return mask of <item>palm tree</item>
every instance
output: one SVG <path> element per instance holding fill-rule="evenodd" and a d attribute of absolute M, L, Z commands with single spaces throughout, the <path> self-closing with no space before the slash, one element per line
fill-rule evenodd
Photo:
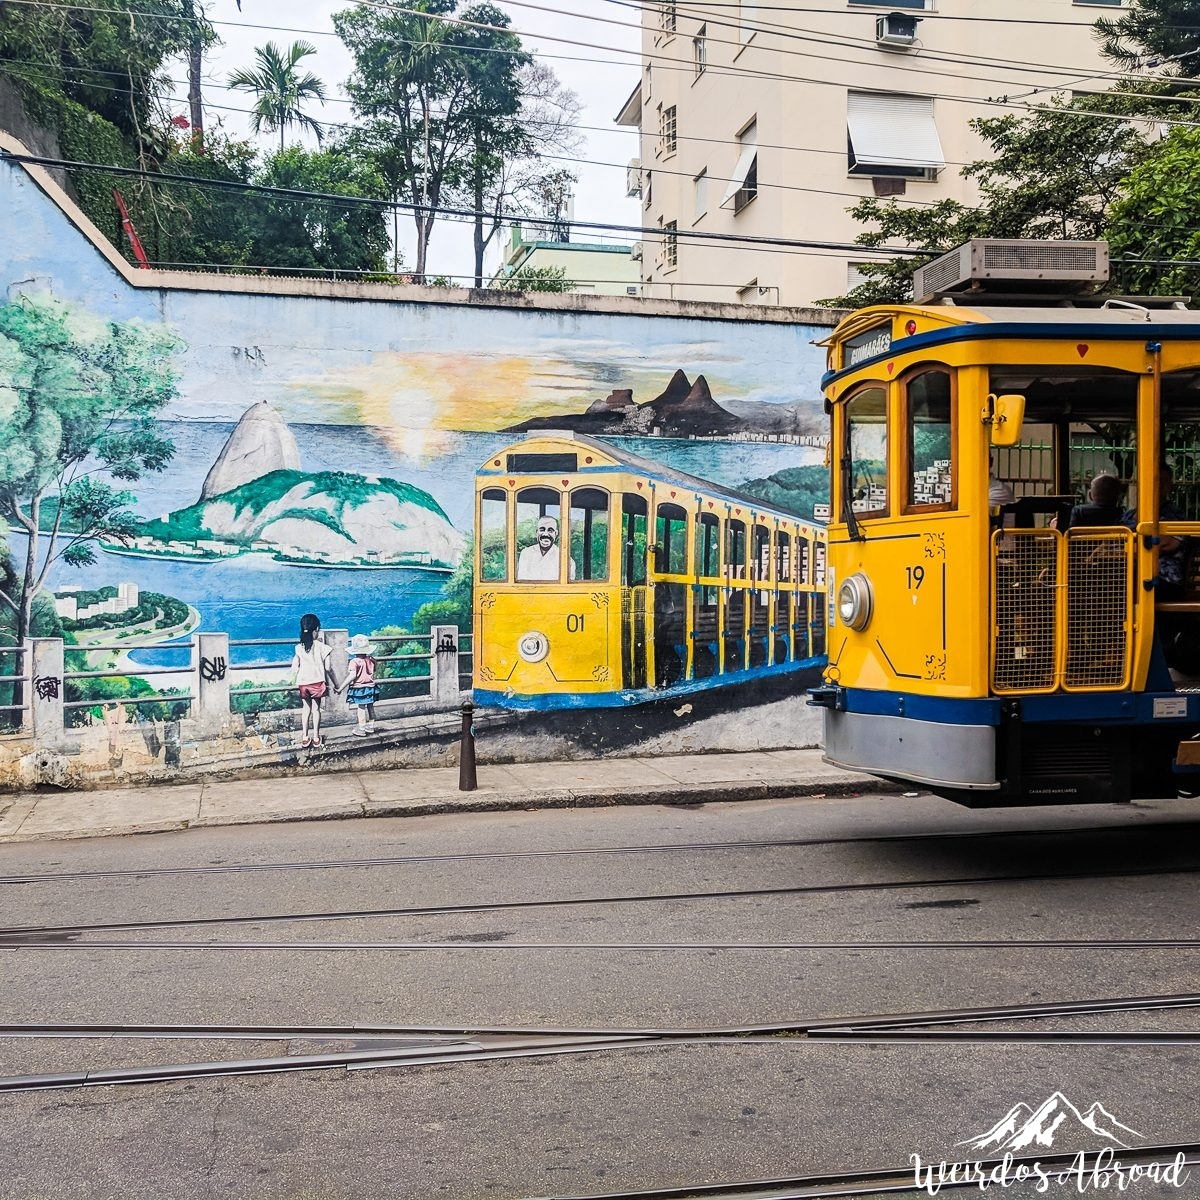
<path fill-rule="evenodd" d="M 280 135 L 280 150 L 284 150 L 284 135 L 286 127 L 293 124 L 313 130 L 320 142 L 322 131 L 320 123 L 303 112 L 301 106 L 307 100 L 315 98 L 324 104 L 325 94 L 323 81 L 310 72 L 301 75 L 296 68 L 301 59 L 316 52 L 315 46 L 303 41 L 296 41 L 284 52 L 272 41 L 254 51 L 258 66 L 252 70 L 243 69 L 230 74 L 227 82 L 231 88 L 253 91 L 257 96 L 252 114 L 252 126 L 255 133 L 278 130 Z"/>

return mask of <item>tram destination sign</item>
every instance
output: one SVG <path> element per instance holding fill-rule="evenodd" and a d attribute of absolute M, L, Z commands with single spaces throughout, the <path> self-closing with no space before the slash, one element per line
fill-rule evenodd
<path fill-rule="evenodd" d="M 843 367 L 849 368 L 865 360 L 888 352 L 891 348 L 892 340 L 891 323 L 890 319 L 883 324 L 875 326 L 847 340 L 844 344 Z"/>

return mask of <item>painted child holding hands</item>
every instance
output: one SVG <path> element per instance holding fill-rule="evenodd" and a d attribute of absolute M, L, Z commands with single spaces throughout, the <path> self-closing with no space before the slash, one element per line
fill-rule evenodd
<path fill-rule="evenodd" d="M 378 697 L 378 689 L 375 682 L 376 660 L 372 655 L 370 639 L 365 634 L 356 634 L 350 639 L 349 648 L 351 655 L 347 677 L 340 690 L 348 689 L 348 702 L 356 707 L 358 724 L 353 733 L 357 736 L 367 736 L 375 731 L 375 704 Z"/>
<path fill-rule="evenodd" d="M 302 707 L 301 730 L 302 735 L 301 748 L 319 747 L 323 744 L 320 734 L 321 715 L 320 710 L 321 700 L 334 682 L 330 662 L 331 648 L 319 636 L 321 625 L 318 617 L 312 613 L 303 615 L 300 621 L 300 639 L 296 646 L 291 666 L 293 684 L 298 685 Z"/>

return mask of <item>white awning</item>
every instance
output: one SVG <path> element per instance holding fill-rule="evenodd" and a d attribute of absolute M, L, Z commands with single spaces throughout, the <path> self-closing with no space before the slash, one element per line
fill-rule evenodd
<path fill-rule="evenodd" d="M 849 136 L 856 167 L 882 166 L 900 168 L 944 168 L 945 160 L 934 119 L 932 98 L 905 95 L 849 92 L 847 114 Z"/>
<path fill-rule="evenodd" d="M 743 188 L 756 156 L 757 148 L 756 144 L 749 144 L 743 143 L 742 149 L 725 192 L 721 201 L 720 207 L 726 207 L 739 191 Z"/>

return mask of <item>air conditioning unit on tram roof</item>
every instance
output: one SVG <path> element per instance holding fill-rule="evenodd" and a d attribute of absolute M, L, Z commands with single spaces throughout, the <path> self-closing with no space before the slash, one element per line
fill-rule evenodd
<path fill-rule="evenodd" d="M 1058 241 L 1031 239 L 974 239 L 917 269 L 914 275 L 914 298 L 916 303 L 929 303 L 943 295 L 967 292 L 1050 292 L 1063 293 L 1092 291 L 1109 280 L 1109 247 L 1106 241 Z"/>

